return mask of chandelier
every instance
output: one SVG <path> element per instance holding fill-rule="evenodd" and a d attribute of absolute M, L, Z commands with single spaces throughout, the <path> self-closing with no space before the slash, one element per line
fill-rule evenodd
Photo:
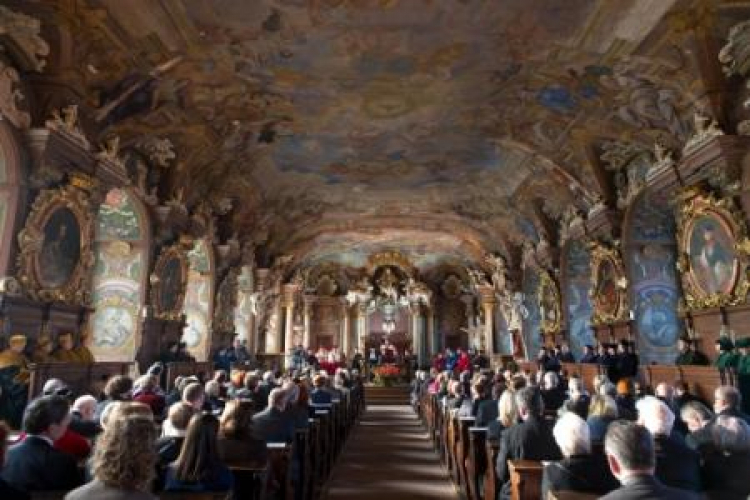
<path fill-rule="evenodd" d="M 384 332 L 384 333 L 389 334 L 393 333 L 395 331 L 396 327 L 396 322 L 392 319 L 384 319 L 382 324 L 382 328 Z"/>

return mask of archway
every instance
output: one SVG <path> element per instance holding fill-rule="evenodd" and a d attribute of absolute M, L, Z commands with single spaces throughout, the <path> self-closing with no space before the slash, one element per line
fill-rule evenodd
<path fill-rule="evenodd" d="M 140 313 L 145 299 L 144 295 L 147 263 L 148 239 L 148 227 L 144 210 L 139 200 L 125 190 L 113 189 L 108 193 L 97 214 L 94 245 L 95 263 L 93 278 L 93 303 L 95 310 L 91 323 L 93 336 L 89 341 L 91 350 L 98 361 L 132 361 L 139 345 Z"/>
<path fill-rule="evenodd" d="M 592 305 L 590 300 L 589 293 L 591 286 L 591 275 L 590 252 L 584 243 L 578 240 L 572 240 L 566 245 L 564 255 L 564 269 L 565 281 L 564 296 L 570 347 L 578 359 L 582 354 L 584 345 L 595 345 L 595 339 L 591 324 Z"/>
<path fill-rule="evenodd" d="M 631 307 L 633 308 L 641 363 L 673 363 L 677 353 L 677 341 L 681 328 L 677 310 L 678 302 L 681 295 L 675 270 L 677 252 L 675 236 L 676 232 L 675 221 L 666 196 L 657 192 L 646 192 L 637 198 L 630 208 L 626 221 L 626 241 L 625 250 L 628 272 L 631 284 L 630 289 Z"/>
<path fill-rule="evenodd" d="M 187 350 L 199 361 L 205 361 L 208 357 L 208 352 L 210 345 L 210 338 L 213 301 L 214 262 L 210 247 L 204 239 L 196 240 L 192 250 L 188 253 L 189 267 L 187 286 L 183 310 L 186 317 L 186 326 L 183 332 L 183 340 L 187 345 Z"/>

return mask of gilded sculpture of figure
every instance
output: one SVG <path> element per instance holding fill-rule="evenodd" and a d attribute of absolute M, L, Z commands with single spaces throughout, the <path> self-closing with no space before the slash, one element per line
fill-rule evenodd
<path fill-rule="evenodd" d="M 58 349 L 54 351 L 53 356 L 55 361 L 64 362 L 75 363 L 79 362 L 78 358 L 74 350 L 74 343 L 73 334 L 69 332 L 65 332 L 58 335 Z"/>
<path fill-rule="evenodd" d="M 44 334 L 37 338 L 36 345 L 32 354 L 32 361 L 35 363 L 47 363 L 55 360 L 52 354 L 54 349 L 54 345 L 48 335 Z"/>
<path fill-rule="evenodd" d="M 505 259 L 500 255 L 487 254 L 485 257 L 485 261 L 492 267 L 492 273 L 491 278 L 493 287 L 496 293 L 502 293 L 505 291 L 507 282 L 507 269 Z"/>
<path fill-rule="evenodd" d="M 96 362 L 93 354 L 89 348 L 88 345 L 91 335 L 90 318 L 89 320 L 81 331 L 78 345 L 73 350 L 76 357 L 79 363 L 88 364 L 92 364 Z"/>
<path fill-rule="evenodd" d="M 27 384 L 29 380 L 28 359 L 24 353 L 27 343 L 27 339 L 25 335 L 14 335 L 10 337 L 8 348 L 0 352 L 0 370 L 15 368 L 17 372 L 14 376 L 14 382 L 21 384 Z"/>

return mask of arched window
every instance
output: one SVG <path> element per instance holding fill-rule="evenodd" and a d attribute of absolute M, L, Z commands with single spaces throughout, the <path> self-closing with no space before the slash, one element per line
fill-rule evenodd
<path fill-rule="evenodd" d="M 132 361 L 138 348 L 139 320 L 144 297 L 148 242 L 148 236 L 142 208 L 139 201 L 123 189 L 113 189 L 107 195 L 99 210 L 96 221 L 94 250 L 95 262 L 93 281 L 93 303 L 95 310 L 92 321 L 93 335 L 90 348 L 98 361 Z"/>
<path fill-rule="evenodd" d="M 183 333 L 183 339 L 186 343 L 188 351 L 199 361 L 204 361 L 208 358 L 209 336 L 211 329 L 213 294 L 213 280 L 214 272 L 213 260 L 209 245 L 202 239 L 195 242 L 193 249 L 188 253 L 189 264 L 188 280 L 183 310 L 186 316 L 187 324 Z"/>
<path fill-rule="evenodd" d="M 527 316 L 523 322 L 523 334 L 525 345 L 527 359 L 535 359 L 537 353 L 541 345 L 541 333 L 540 329 L 541 317 L 537 293 L 540 281 L 539 273 L 535 270 L 531 269 L 526 269 L 523 274 L 523 282 L 524 304 L 528 312 Z"/>
<path fill-rule="evenodd" d="M 638 345 L 642 364 L 654 362 L 661 363 L 673 363 L 677 353 L 677 340 L 681 329 L 677 309 L 680 293 L 675 270 L 676 255 L 675 222 L 667 198 L 658 192 L 647 192 L 639 197 L 632 206 L 627 218 L 626 251 L 630 283 L 631 303 L 635 316 L 635 328 L 638 335 Z"/>
<path fill-rule="evenodd" d="M 0 234 L 2 238 L 2 244 L 0 244 L 0 275 L 7 275 L 11 267 L 11 259 L 12 249 L 16 239 L 16 232 L 14 226 L 17 214 L 20 194 L 21 162 L 21 153 L 18 142 L 12 129 L 6 122 L 0 123 Z"/>
<path fill-rule="evenodd" d="M 564 295 L 571 351 L 578 357 L 581 357 L 585 344 L 595 345 L 595 338 L 591 326 L 592 307 L 589 295 L 591 284 L 590 252 L 585 244 L 579 240 L 571 240 L 565 248 L 565 285 Z"/>

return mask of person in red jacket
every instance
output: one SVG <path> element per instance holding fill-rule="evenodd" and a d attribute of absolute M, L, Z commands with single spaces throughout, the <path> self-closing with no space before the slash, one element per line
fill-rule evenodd
<path fill-rule="evenodd" d="M 459 356 L 457 366 L 458 372 L 461 373 L 465 371 L 471 371 L 471 360 L 467 352 L 461 349 L 458 350 Z"/>
<path fill-rule="evenodd" d="M 165 405 L 165 398 L 158 385 L 158 381 L 155 376 L 146 374 L 142 376 L 135 381 L 133 389 L 133 401 L 139 402 L 145 404 L 151 408 L 155 419 L 159 420 L 164 417 Z"/>
<path fill-rule="evenodd" d="M 68 427 L 64 434 L 53 443 L 54 448 L 60 451 L 73 456 L 78 461 L 82 461 L 88 458 L 91 451 L 91 445 L 88 440 Z"/>

